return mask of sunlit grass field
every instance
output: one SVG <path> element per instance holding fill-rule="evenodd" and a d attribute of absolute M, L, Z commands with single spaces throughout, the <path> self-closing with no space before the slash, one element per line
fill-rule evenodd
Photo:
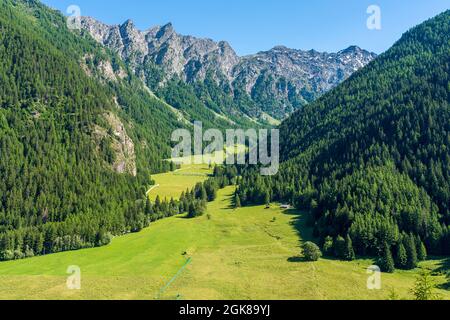
<path fill-rule="evenodd" d="M 382 274 L 382 290 L 368 290 L 366 284 L 368 276 L 366 270 L 373 262 L 369 260 L 360 260 L 353 262 L 345 262 L 323 259 L 315 263 L 303 262 L 300 255 L 300 246 L 303 240 L 310 238 L 310 230 L 306 228 L 304 215 L 294 211 L 284 211 L 274 205 L 270 210 L 260 206 L 236 209 L 230 208 L 233 186 L 219 192 L 217 201 L 209 204 L 207 215 L 196 219 L 186 219 L 182 216 L 169 218 L 155 223 L 141 232 L 116 238 L 108 247 L 69 252 L 17 261 L 0 263 L 0 299 L 248 299 L 387 299 L 393 288 L 401 298 L 411 298 L 410 289 L 414 284 L 417 271 L 400 271 L 390 275 Z M 67 269 L 71 264 L 81 267 L 81 290 L 68 290 L 66 286 Z M 423 266 L 430 269 L 438 269 L 444 260 L 427 261 Z M 161 291 L 178 272 L 190 257 L 192 261 L 173 281 L 169 287 Z M 443 299 L 450 299 L 449 291 L 439 290 Z M 443 275 L 433 278 L 438 284 L 446 281 Z"/>
<path fill-rule="evenodd" d="M 193 156 L 170 159 L 172 161 L 181 166 L 177 171 L 154 175 L 152 177 L 156 184 L 148 191 L 148 197 L 154 202 L 158 194 L 162 201 L 165 199 L 170 200 L 171 198 L 178 199 L 182 193 L 188 189 L 192 189 L 198 182 L 204 182 L 213 172 L 213 167 L 217 164 L 222 164 L 226 158 L 225 155 L 236 154 L 245 152 L 246 147 L 242 145 L 236 145 L 234 148 L 230 148 L 226 151 L 219 152 L 202 156 Z"/>
<path fill-rule="evenodd" d="M 155 179 L 155 186 L 147 192 L 149 197 L 153 202 L 159 194 L 161 200 L 167 199 L 170 200 L 171 198 L 178 199 L 183 191 L 192 189 L 196 183 L 205 181 L 208 177 L 212 173 L 213 169 L 209 167 L 209 164 L 192 164 L 188 165 L 182 165 L 180 169 L 175 171 L 151 176 L 154 181 Z"/>

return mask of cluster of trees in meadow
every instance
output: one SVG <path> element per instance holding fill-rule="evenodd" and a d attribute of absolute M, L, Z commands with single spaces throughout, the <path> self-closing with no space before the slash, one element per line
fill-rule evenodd
<path fill-rule="evenodd" d="M 208 202 L 212 202 L 216 199 L 218 190 L 230 185 L 234 185 L 236 183 L 237 175 L 237 169 L 233 166 L 222 167 L 220 166 L 215 166 L 212 176 L 205 181 L 196 184 L 195 187 L 182 193 L 179 200 L 169 199 L 162 200 L 158 195 L 153 203 L 147 198 L 144 211 L 148 218 L 147 220 L 150 222 L 179 214 L 186 213 L 188 218 L 193 218 L 201 216 L 205 213 Z"/>
<path fill-rule="evenodd" d="M 427 255 L 450 255 L 450 67 L 448 63 L 450 44 L 450 12 L 448 11 L 408 32 L 389 50 L 337 88 L 293 115 L 281 125 L 281 154 L 283 161 L 279 174 L 273 177 L 260 177 L 256 168 L 246 167 L 241 169 L 241 177 L 236 196 L 242 204 L 264 204 L 270 201 L 288 202 L 303 210 L 310 212 L 310 223 L 325 253 L 347 260 L 353 259 L 355 255 L 378 256 L 385 270 L 390 271 L 394 268 L 411 269 Z"/>
<path fill-rule="evenodd" d="M 206 212 L 207 203 L 216 200 L 218 190 L 236 183 L 237 171 L 235 167 L 215 167 L 213 175 L 202 183 L 198 183 L 195 187 L 182 193 L 179 200 L 171 199 L 162 199 L 158 195 L 153 203 L 149 198 L 144 200 L 136 198 L 134 205 L 129 207 L 122 212 L 101 215 L 95 214 L 73 215 L 62 222 L 50 222 L 28 227 L 5 231 L 0 233 L 0 260 L 12 260 L 65 251 L 96 247 L 109 244 L 113 236 L 120 235 L 131 232 L 138 232 L 147 227 L 153 222 L 165 218 L 186 213 L 187 218 L 193 218 L 201 216 Z"/>

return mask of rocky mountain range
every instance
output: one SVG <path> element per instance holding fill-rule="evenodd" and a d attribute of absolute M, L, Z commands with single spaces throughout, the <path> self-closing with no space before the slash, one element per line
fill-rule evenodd
<path fill-rule="evenodd" d="M 250 109 L 254 112 L 250 116 L 259 118 L 264 115 L 278 119 L 282 119 L 297 109 L 338 85 L 356 71 L 369 63 L 376 57 L 374 53 L 352 46 L 337 53 L 331 53 L 290 49 L 282 46 L 278 46 L 268 51 L 242 57 L 237 55 L 228 42 L 216 42 L 210 39 L 204 39 L 177 34 L 172 24 L 154 27 L 144 31 L 138 30 L 132 21 L 128 20 L 124 24 L 110 26 L 89 17 L 82 17 L 82 27 L 98 42 L 116 52 L 142 80 L 149 83 L 156 69 L 160 80 L 152 86 L 160 87 L 165 85 L 170 79 L 177 78 L 189 84 L 203 82 L 207 79 L 213 79 L 218 86 L 232 97 L 247 95 L 247 102 L 255 105 Z"/>

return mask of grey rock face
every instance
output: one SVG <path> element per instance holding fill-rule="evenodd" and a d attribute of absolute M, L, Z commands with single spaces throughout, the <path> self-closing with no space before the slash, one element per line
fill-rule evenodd
<path fill-rule="evenodd" d="M 266 81 L 266 91 L 280 102 L 277 112 L 268 112 L 280 119 L 294 111 L 296 107 L 293 103 L 289 103 L 294 92 L 303 104 L 310 102 L 340 84 L 355 72 L 375 59 L 376 54 L 361 49 L 355 46 L 350 47 L 337 53 L 318 52 L 314 50 L 306 51 L 291 49 L 282 46 L 278 46 L 270 50 L 241 58 L 240 62 L 235 67 L 233 76 L 253 98 L 257 99 L 255 89 L 259 81 Z M 272 83 L 266 79 L 273 79 Z"/>
<path fill-rule="evenodd" d="M 133 142 L 126 131 L 125 126 L 118 116 L 113 113 L 109 112 L 102 115 L 109 125 L 111 130 L 96 125 L 94 128 L 94 137 L 97 145 L 100 145 L 101 141 L 106 138 L 111 139 L 111 147 L 114 153 L 114 163 L 111 164 L 113 170 L 121 174 L 125 173 L 135 176 L 137 175 L 135 147 Z"/>
<path fill-rule="evenodd" d="M 134 70 L 148 60 L 163 69 L 165 81 L 176 76 L 187 82 L 203 81 L 209 72 L 218 83 L 225 81 L 227 86 L 233 89 L 243 89 L 257 104 L 264 100 L 260 95 L 271 96 L 278 101 L 277 110 L 273 110 L 273 106 L 262 110 L 278 118 L 283 118 L 302 104 L 309 102 L 336 86 L 347 78 L 354 72 L 366 65 L 375 58 L 375 54 L 353 46 L 337 53 L 328 53 L 313 51 L 302 51 L 279 46 L 267 51 L 243 57 L 239 57 L 227 42 L 216 42 L 210 39 L 203 39 L 177 34 L 170 23 L 166 25 L 154 27 L 145 31 L 139 31 L 130 20 L 121 25 L 109 26 L 85 16 L 82 20 L 82 27 L 89 32 L 95 40 L 118 53 Z M 298 96 L 294 104 L 292 96 Z"/>
<path fill-rule="evenodd" d="M 115 51 L 126 61 L 133 65 L 142 64 L 146 58 L 163 68 L 167 78 L 178 76 L 187 81 L 203 80 L 209 69 L 215 69 L 223 75 L 230 75 L 234 66 L 239 62 L 239 58 L 228 43 L 224 42 L 217 43 L 209 39 L 200 39 L 189 36 L 183 36 L 176 33 L 171 23 L 161 27 L 154 27 L 146 31 L 139 31 L 130 20 L 121 25 L 108 26 L 89 17 L 83 17 L 81 26 L 90 33 L 95 40 Z"/>
<path fill-rule="evenodd" d="M 267 71 L 272 75 L 276 77 L 282 77 L 291 82 L 299 89 L 306 86 L 310 87 L 315 93 L 321 94 L 333 88 L 347 78 L 353 73 L 366 65 L 374 59 L 376 55 L 354 46 L 337 53 L 323 53 L 312 50 L 308 51 L 295 50 L 280 46 L 268 51 L 249 56 L 243 57 L 238 65 L 234 68 L 234 76 L 237 78 L 243 76 L 246 83 L 246 91 L 250 92 L 262 71 Z"/>

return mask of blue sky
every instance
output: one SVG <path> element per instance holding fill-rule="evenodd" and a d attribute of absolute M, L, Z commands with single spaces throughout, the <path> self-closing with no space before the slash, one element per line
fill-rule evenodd
<path fill-rule="evenodd" d="M 307 50 L 314 49 L 321 51 L 338 51 L 352 45 L 357 45 L 365 49 L 379 53 L 388 49 L 405 31 L 423 21 L 445 10 L 450 8 L 450 0 L 157 0 L 42 0 L 46 4 L 65 12 L 68 6 L 74 4 L 80 7 L 82 15 L 91 16 L 109 24 L 120 24 L 129 18 L 133 20 L 139 29 L 143 30 L 155 25 L 161 25 L 171 21 L 178 33 L 228 41 L 240 56 L 270 49 L 276 45 L 284 45 L 288 47 Z M 381 9 L 382 30 L 369 30 L 365 24 L 369 16 L 366 12 L 369 5 L 378 5 Z"/>

